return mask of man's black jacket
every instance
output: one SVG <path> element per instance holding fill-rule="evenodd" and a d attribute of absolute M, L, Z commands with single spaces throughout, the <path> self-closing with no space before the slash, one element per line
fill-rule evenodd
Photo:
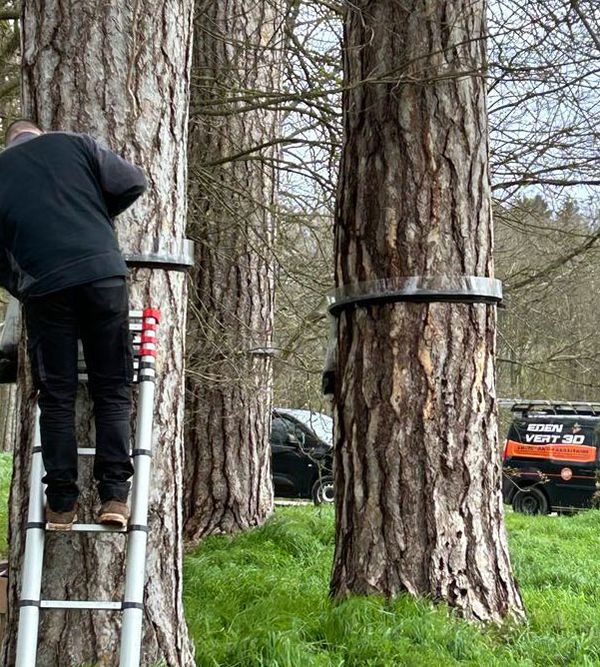
<path fill-rule="evenodd" d="M 77 285 L 112 276 L 127 275 L 127 270 L 116 240 L 112 219 L 133 203 L 145 191 L 146 181 L 141 170 L 100 145 L 88 135 L 54 132 L 38 136 L 30 133 L 19 135 L 0 155 L 0 284 L 22 301 Z"/>

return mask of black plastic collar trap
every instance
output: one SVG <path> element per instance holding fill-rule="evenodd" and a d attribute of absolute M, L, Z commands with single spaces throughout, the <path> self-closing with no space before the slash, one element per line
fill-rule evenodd
<path fill-rule="evenodd" d="M 476 276 L 409 276 L 404 277 L 363 282 L 338 288 L 332 293 L 329 311 L 332 316 L 338 317 L 344 310 L 355 307 L 365 307 L 389 303 L 406 302 L 426 303 L 437 302 L 462 303 L 466 304 L 483 303 L 497 305 L 502 302 L 502 281 L 493 278 Z"/>

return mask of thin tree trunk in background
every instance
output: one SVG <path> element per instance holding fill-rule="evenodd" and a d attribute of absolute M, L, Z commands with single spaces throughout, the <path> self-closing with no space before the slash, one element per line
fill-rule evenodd
<path fill-rule="evenodd" d="M 13 384 L 0 384 L 0 452 L 12 452 L 15 443 L 16 425 L 17 420 L 16 409 L 16 397 L 17 399 L 16 386 Z M 2 293 L 0 296 L 0 324 L 6 325 L 6 309 L 8 304 L 4 302 Z M 4 327 L 0 333 L 0 342 L 2 339 L 2 335 Z M 6 300 L 8 303 L 8 296 Z"/>
<path fill-rule="evenodd" d="M 255 104 L 227 102 L 227 97 L 252 97 L 252 91 L 277 91 L 280 81 L 285 2 L 278 0 L 235 0 L 225 3 L 201 0 L 196 5 L 192 100 L 190 127 L 190 215 L 189 234 L 196 241 L 196 271 L 194 275 L 188 331 L 189 362 L 185 486 L 185 536 L 192 542 L 212 533 L 230 533 L 259 525 L 271 514 L 273 503 L 269 443 L 272 389 L 272 360 L 263 350 L 272 346 L 274 294 L 273 246 L 275 225 L 276 181 L 274 160 L 278 149 L 267 145 L 278 136 L 280 119 L 276 110 L 260 108 L 241 113 L 239 108 Z"/>
<path fill-rule="evenodd" d="M 13 384 L 0 385 L 0 452 L 12 452 L 15 444 L 17 420 L 17 387 Z"/>
<path fill-rule="evenodd" d="M 333 595 L 380 593 L 389 597 L 403 591 L 443 600 L 472 618 L 499 620 L 512 613 L 520 616 L 523 606 L 511 570 L 503 521 L 494 383 L 495 307 L 484 305 L 398 303 L 345 310 L 338 323 L 338 392 L 335 398 L 336 438 L 336 546 L 332 583 Z M 418 0 L 371 2 L 360 0 L 347 6 L 345 21 L 345 135 L 336 226 L 336 282 L 338 286 L 401 276 L 469 275 L 492 276 L 492 226 L 488 164 L 485 65 L 485 1 Z"/>
<path fill-rule="evenodd" d="M 0 0 L 0 17 L 4 16 L 0 23 L 0 147 L 4 147 L 4 139 L 5 131 L 9 123 L 19 115 L 19 85 L 20 81 L 19 54 L 20 40 L 18 16 L 19 12 L 12 3 L 8 3 L 4 0 Z"/>
<path fill-rule="evenodd" d="M 128 214 L 116 220 L 122 247 L 131 252 L 147 251 L 182 241 L 186 214 L 186 149 L 192 1 L 152 0 L 142 3 L 97 3 L 90 0 L 24 0 L 23 111 L 39 121 L 44 129 L 80 130 L 105 139 L 110 146 L 144 168 L 150 189 Z M 184 275 L 160 270 L 137 270 L 131 280 L 131 306 L 160 306 L 163 316 L 159 327 L 152 488 L 150 496 L 147 576 L 141 664 L 151 666 L 162 660 L 170 666 L 191 667 L 194 663 L 183 612 L 182 577 L 183 362 L 186 298 Z M 119 599 L 122 595 L 125 539 L 123 535 L 47 534 L 43 594 L 44 598 Z M 52 612 L 42 614 L 37 665 L 43 667 L 87 664 L 114 665 L 117 661 L 121 614 L 82 611 Z M 17 624 L 21 558 L 24 543 L 34 396 L 21 368 L 21 410 L 10 510 L 10 611 L 2 664 L 13 664 Z M 80 460 L 81 521 L 93 522 L 92 508 L 98 502 L 91 490 L 89 465 Z M 83 390 L 78 400 L 78 431 L 80 447 L 93 445 L 91 408 Z"/>

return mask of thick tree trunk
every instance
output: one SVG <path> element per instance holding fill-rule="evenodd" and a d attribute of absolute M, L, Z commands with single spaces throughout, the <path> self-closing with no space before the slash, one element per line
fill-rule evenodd
<path fill-rule="evenodd" d="M 196 241 L 197 256 L 188 332 L 189 359 L 185 489 L 185 537 L 193 542 L 210 533 L 229 533 L 261 524 L 273 509 L 269 443 L 272 384 L 272 362 L 267 353 L 272 344 L 274 288 L 273 259 L 276 148 L 268 145 L 278 136 L 279 113 L 259 107 L 245 112 L 240 108 L 254 106 L 253 91 L 276 90 L 280 82 L 283 2 L 264 0 L 235 0 L 225 3 L 202 0 L 196 3 L 194 73 L 190 135 L 190 234 Z M 247 102 L 230 102 L 227 98 L 247 98 Z"/>
<path fill-rule="evenodd" d="M 148 251 L 183 239 L 186 211 L 186 160 L 188 96 L 192 1 L 152 0 L 142 3 L 97 3 L 90 0 L 23 1 L 24 21 L 24 112 L 38 120 L 44 129 L 80 130 L 105 139 L 109 145 L 140 165 L 148 176 L 149 190 L 131 212 L 116 220 L 122 248 L 131 252 Z M 152 486 L 149 511 L 149 534 L 142 665 L 152 665 L 162 660 L 170 666 L 192 666 L 193 658 L 183 613 L 182 576 L 183 363 L 186 293 L 183 274 L 147 269 L 135 271 L 131 281 L 131 306 L 158 305 L 164 314 L 159 328 Z M 49 598 L 118 599 L 122 595 L 124 535 L 48 534 L 42 595 Z M 44 612 L 40 631 L 38 661 L 39 666 L 117 665 L 120 619 L 118 612 Z M 17 599 L 24 534 L 33 415 L 33 396 L 29 384 L 21 383 L 23 398 L 11 500 L 10 531 L 10 614 L 2 664 L 12 665 L 18 613 Z M 91 489 L 89 468 L 80 460 L 82 521 L 93 521 L 92 507 L 98 502 Z M 83 391 L 77 408 L 80 446 L 93 442 L 91 409 Z"/>
<path fill-rule="evenodd" d="M 494 384 L 495 308 L 485 305 L 399 303 L 349 309 L 338 320 L 338 392 L 335 398 L 337 519 L 332 594 L 378 593 L 390 596 L 402 591 L 443 600 L 473 618 L 498 620 L 523 608 L 511 570 L 503 523 Z M 345 138 L 339 190 L 336 235 L 336 281 L 338 286 L 402 276 L 469 275 L 492 276 L 492 227 L 488 168 L 485 67 L 485 1 L 419 0 L 374 2 L 360 1 L 348 6 L 345 21 Z"/>

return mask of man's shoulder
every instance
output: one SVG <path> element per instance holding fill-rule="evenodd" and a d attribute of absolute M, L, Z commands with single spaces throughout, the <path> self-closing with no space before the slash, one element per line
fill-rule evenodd
<path fill-rule="evenodd" d="M 27 141 L 16 146 L 9 146 L 0 153 L 0 158 L 14 153 L 15 149 L 22 149 L 29 150 L 45 145 L 49 144 L 77 145 L 92 148 L 96 141 L 88 134 L 65 131 L 50 131 L 44 133 L 36 138 L 34 142 Z"/>
<path fill-rule="evenodd" d="M 42 134 L 33 141 L 21 143 L 17 146 L 10 146 L 0 152 L 0 169 L 4 172 L 10 172 L 23 156 L 32 154 L 43 154 L 49 151 L 54 154 L 63 155 L 66 159 L 77 154 L 84 156 L 88 160 L 94 160 L 96 151 L 96 140 L 88 134 L 65 131 L 53 131 Z"/>
<path fill-rule="evenodd" d="M 50 131 L 46 132 L 43 136 L 56 137 L 65 137 L 85 139 L 93 139 L 88 133 L 76 132 L 64 130 L 58 130 L 56 131 Z"/>
<path fill-rule="evenodd" d="M 95 143 L 95 139 L 88 134 L 68 131 L 52 131 L 44 134 L 43 136 L 48 138 L 52 141 L 65 141 L 71 143 L 83 144 L 89 147 L 93 146 Z"/>

